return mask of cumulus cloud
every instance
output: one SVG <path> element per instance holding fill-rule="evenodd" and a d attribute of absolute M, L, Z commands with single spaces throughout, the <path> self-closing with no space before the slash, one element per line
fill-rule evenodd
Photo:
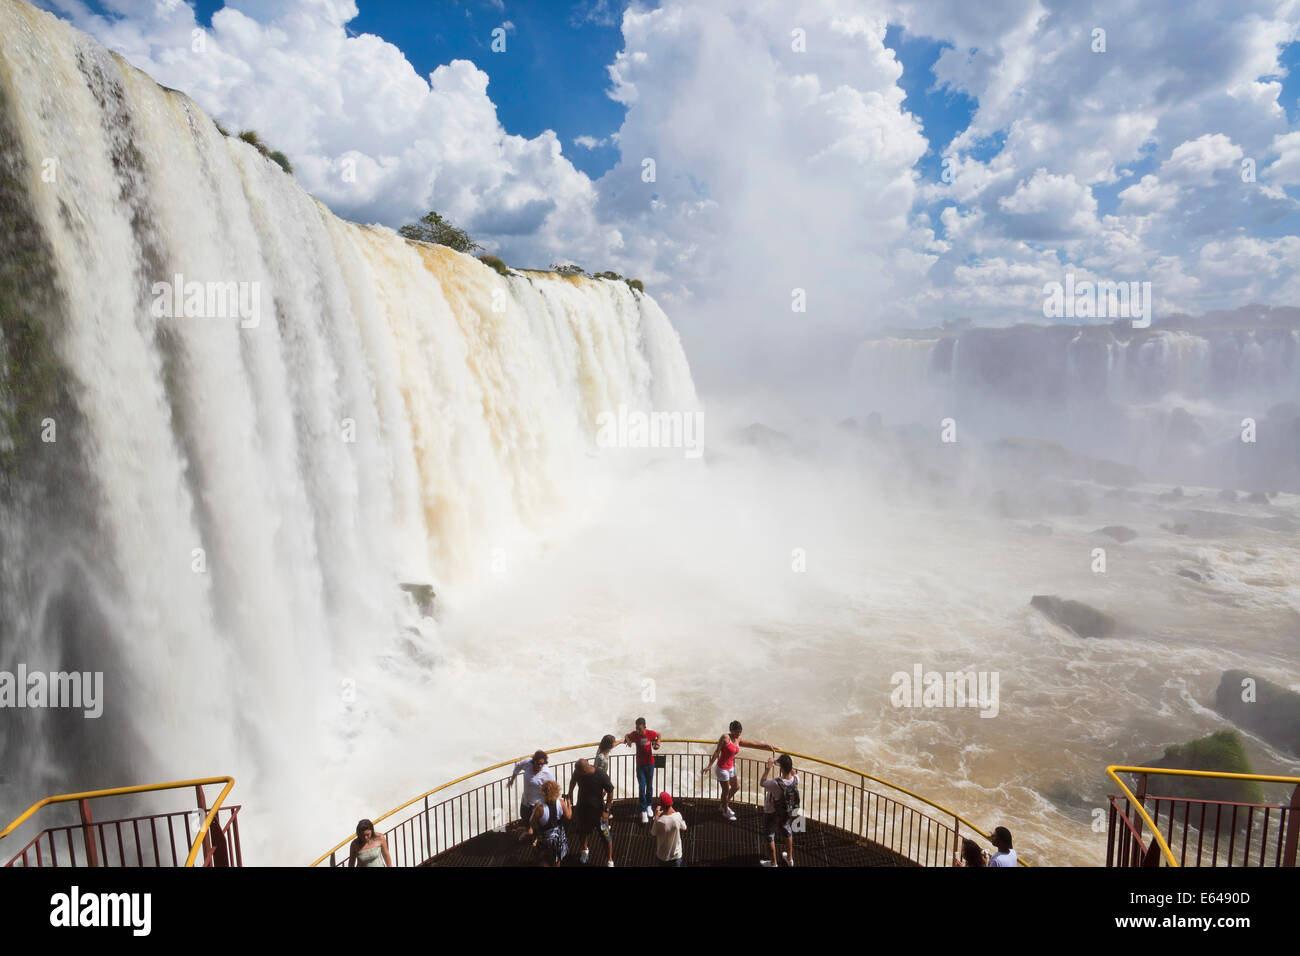
<path fill-rule="evenodd" d="M 420 77 L 397 47 L 377 36 L 349 34 L 353 0 L 233 0 L 213 15 L 203 52 L 193 50 L 194 12 L 186 2 L 101 0 L 104 17 L 77 0 L 44 1 L 168 86 L 182 89 L 230 126 L 255 128 L 290 155 L 302 185 L 347 218 L 398 225 L 436 207 L 512 262 L 527 266 L 565 259 L 641 277 L 671 312 L 703 377 L 798 376 L 837 355 L 844 340 L 880 325 L 929 324 L 961 316 L 1002 323 L 1041 315 L 1041 287 L 1068 270 L 1104 279 L 1152 279 L 1160 310 L 1193 310 L 1295 299 L 1296 191 L 1300 181 L 1300 139 L 1279 103 L 1280 49 L 1300 36 L 1296 6 L 1289 0 L 1238 0 L 1230 11 L 1166 0 L 1109 0 L 1066 6 L 1015 0 L 988 7 L 963 0 L 663 0 L 653 9 L 592 0 L 573 8 L 572 26 L 621 25 L 622 47 L 609 67 L 610 95 L 627 109 L 622 127 L 608 137 L 575 136 L 571 149 L 616 148 L 620 158 L 594 182 L 570 163 L 555 133 L 514 136 L 499 122 L 487 73 L 458 60 Z M 904 102 L 900 63 L 883 41 L 890 23 L 943 44 L 928 85 L 972 97 L 975 115 L 948 143 L 936 142 Z M 932 148 L 949 161 L 950 182 L 924 181 L 919 161 Z M 1097 28 L 1106 30 L 1106 52 L 1095 52 Z"/>

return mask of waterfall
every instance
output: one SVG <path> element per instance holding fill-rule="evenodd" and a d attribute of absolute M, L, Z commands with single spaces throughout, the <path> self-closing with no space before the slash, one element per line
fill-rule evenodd
<path fill-rule="evenodd" d="M 5 321 L 0 360 L 0 669 L 103 671 L 105 708 L 99 721 L 55 709 L 14 711 L 0 725 L 1 805 L 7 812 L 51 791 L 231 772 L 263 799 L 293 802 L 318 761 L 322 725 L 338 719 L 340 678 L 404 640 L 434 652 L 433 623 L 415 613 L 400 583 L 433 584 L 441 599 L 483 579 L 494 550 L 543 535 L 582 501 L 594 470 L 595 418 L 616 406 L 689 412 L 697 400 L 679 337 L 653 300 L 622 282 L 523 272 L 502 276 L 470 256 L 404 241 L 388 228 L 342 222 L 249 144 L 223 135 L 186 95 L 163 87 L 63 22 L 16 0 L 0 2 L 0 307 Z"/>

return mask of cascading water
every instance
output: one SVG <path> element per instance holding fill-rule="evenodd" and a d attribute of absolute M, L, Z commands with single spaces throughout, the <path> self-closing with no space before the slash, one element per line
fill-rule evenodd
<path fill-rule="evenodd" d="M 5 810 L 59 789 L 222 773 L 238 765 L 259 800 L 294 805 L 321 755 L 305 744 L 339 719 L 339 679 L 403 641 L 426 659 L 437 652 L 435 638 L 398 587 L 405 581 L 472 590 L 495 551 L 546 531 L 583 497 L 597 415 L 620 405 L 690 411 L 697 399 L 678 337 L 655 302 L 622 283 L 524 273 L 503 277 L 466 255 L 405 242 L 388 229 L 342 222 L 251 146 L 223 135 L 188 98 L 155 82 L 54 17 L 12 0 L 0 1 L 0 305 L 5 319 L 0 371 L 0 669 L 103 671 L 105 708 L 98 721 L 55 709 L 14 711 L 0 726 L 0 762 L 11 785 L 0 792 Z M 318 833 L 283 835 L 294 849 L 321 841 Z"/>

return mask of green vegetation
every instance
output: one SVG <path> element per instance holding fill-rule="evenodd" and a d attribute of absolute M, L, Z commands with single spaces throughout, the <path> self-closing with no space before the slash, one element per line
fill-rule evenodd
<path fill-rule="evenodd" d="M 292 174 L 292 168 L 290 162 L 282 151 L 271 151 L 267 145 L 262 142 L 258 133 L 252 130 L 244 130 L 237 135 L 239 139 L 253 146 L 258 152 L 278 165 L 287 173 Z M 229 134 L 217 123 L 219 130 L 225 135 Z"/>
<path fill-rule="evenodd" d="M 592 278 L 607 279 L 617 281 L 623 281 L 624 277 L 613 271 L 603 271 L 605 272 L 594 273 Z"/>
<path fill-rule="evenodd" d="M 397 232 L 405 238 L 437 245 L 443 245 L 461 253 L 471 253 L 484 247 L 472 240 L 468 233 L 452 224 L 435 211 L 430 211 L 416 223 L 402 226 Z"/>
<path fill-rule="evenodd" d="M 491 268 L 504 277 L 508 277 L 511 273 L 509 267 L 498 257 L 491 255 L 483 255 L 478 257 L 480 261 Z"/>
<path fill-rule="evenodd" d="M 1239 734 L 1234 730 L 1223 730 L 1209 736 L 1166 748 L 1164 757 L 1151 763 L 1152 767 L 1247 774 L 1253 771 Z M 1148 785 L 1149 792 L 1156 795 L 1188 799 L 1258 803 L 1264 802 L 1260 785 L 1254 781 L 1169 777 L 1153 775 Z"/>
<path fill-rule="evenodd" d="M 585 270 L 580 266 L 574 263 L 552 263 L 550 267 L 550 271 L 567 276 L 573 275 L 580 276 L 586 275 Z"/>
<path fill-rule="evenodd" d="M 218 121 L 214 120 L 214 124 L 219 133 L 225 137 L 229 137 L 230 135 L 229 131 Z"/>
<path fill-rule="evenodd" d="M 272 151 L 267 154 L 268 158 L 276 163 L 287 173 L 292 174 L 292 167 L 286 155 L 280 151 Z"/>
<path fill-rule="evenodd" d="M 635 291 L 644 293 L 644 287 L 642 281 L 638 279 L 626 279 L 627 284 Z"/>

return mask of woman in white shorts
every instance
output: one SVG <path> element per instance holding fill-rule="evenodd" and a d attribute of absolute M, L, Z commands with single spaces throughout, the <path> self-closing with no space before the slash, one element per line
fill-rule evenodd
<path fill-rule="evenodd" d="M 737 818 L 730 806 L 730 801 L 739 789 L 739 783 L 736 776 L 735 758 L 739 750 L 743 747 L 768 750 L 775 754 L 774 748 L 770 744 L 745 740 L 741 737 L 742 727 L 740 721 L 732 721 L 729 727 L 729 731 L 721 737 L 703 772 L 707 774 L 710 768 L 717 764 L 713 771 L 721 790 L 721 810 L 724 817 L 733 821 Z"/>

